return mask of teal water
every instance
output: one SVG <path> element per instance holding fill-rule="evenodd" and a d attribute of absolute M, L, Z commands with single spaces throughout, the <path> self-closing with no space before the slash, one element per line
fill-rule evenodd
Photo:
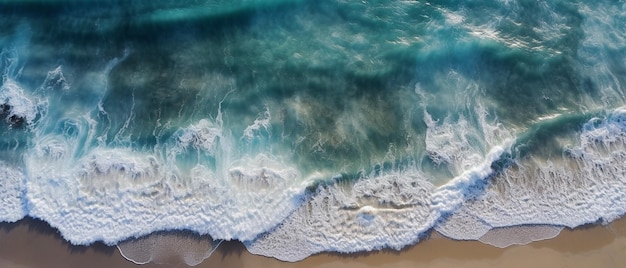
<path fill-rule="evenodd" d="M 478 239 L 492 228 L 531 224 L 573 227 L 587 223 L 608 222 L 624 215 L 626 204 L 625 148 L 626 128 L 625 93 L 622 84 L 626 83 L 626 4 L 622 1 L 442 1 L 402 1 L 209 0 L 198 1 L 0 1 L 0 69 L 2 73 L 0 139 L 0 221 L 16 221 L 28 215 L 49 222 L 75 245 L 103 241 L 109 244 L 163 230 L 189 230 L 220 239 L 239 239 L 254 253 L 295 261 L 321 251 L 351 252 L 389 247 L 398 249 L 416 242 L 434 229 L 454 239 Z"/>

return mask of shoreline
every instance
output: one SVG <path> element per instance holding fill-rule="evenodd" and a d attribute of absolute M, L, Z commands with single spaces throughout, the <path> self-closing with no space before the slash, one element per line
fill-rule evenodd
<path fill-rule="evenodd" d="M 505 248 L 499 248 L 476 241 L 459 241 L 448 239 L 434 232 L 428 239 L 399 251 L 388 249 L 376 251 L 345 254 L 331 252 L 313 255 L 302 261 L 291 263 L 249 253 L 239 241 L 227 241 L 221 244 L 211 256 L 195 267 L 268 267 L 285 268 L 289 267 L 308 268 L 312 267 L 321 268 L 341 266 L 345 268 L 386 267 L 486 267 L 526 267 L 530 265 L 537 267 L 619 267 L 626 262 L 626 218 L 621 218 L 606 226 L 598 225 L 586 225 L 573 229 L 565 229 L 555 238 L 533 242 L 522 246 L 516 245 Z M 62 239 L 57 230 L 42 221 L 30 218 L 26 218 L 15 223 L 0 223 L 0 266 L 10 268 L 37 267 L 139 267 L 135 264 L 123 258 L 116 247 L 98 243 L 88 246 L 75 246 Z M 168 265 L 149 263 L 140 267 L 188 267 L 183 263 L 172 263 Z"/>

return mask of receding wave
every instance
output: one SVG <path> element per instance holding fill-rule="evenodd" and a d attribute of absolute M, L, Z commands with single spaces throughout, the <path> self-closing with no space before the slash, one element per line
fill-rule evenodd
<path fill-rule="evenodd" d="M 544 225 L 525 225 L 521 226 L 515 226 L 494 228 L 490 230 L 478 239 L 481 242 L 495 246 L 500 248 L 504 248 L 513 245 L 525 245 L 535 241 L 553 238 L 559 234 L 563 229 L 564 227 L 560 226 Z"/>
<path fill-rule="evenodd" d="M 156 232 L 143 237 L 120 242 L 117 246 L 123 257 L 137 264 L 144 264 L 152 262 L 159 264 L 173 264 L 184 263 L 190 266 L 194 266 L 199 264 L 213 253 L 222 241 L 215 241 L 207 236 L 199 236 L 196 234 L 184 232 Z"/>

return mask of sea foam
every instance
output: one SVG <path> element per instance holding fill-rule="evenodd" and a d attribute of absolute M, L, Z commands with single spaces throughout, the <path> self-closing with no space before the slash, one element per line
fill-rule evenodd
<path fill-rule="evenodd" d="M 39 112 L 37 103 L 27 96 L 23 89 L 14 81 L 11 79 L 5 79 L 5 80 L 0 88 L 0 116 L 3 116 L 5 121 L 11 124 L 20 124 L 24 123 L 29 125 L 33 123 L 38 115 Z"/>
<path fill-rule="evenodd" d="M 188 177 L 181 177 L 167 168 L 165 164 L 153 157 L 119 149 L 95 149 L 92 153 L 78 160 L 78 164 L 64 163 L 64 159 L 54 160 L 31 156 L 26 159 L 31 179 L 27 184 L 30 215 L 47 221 L 53 226 L 59 229 L 64 237 L 75 244 L 87 244 L 100 240 L 112 245 L 128 237 L 147 234 L 156 230 L 186 229 L 213 236 L 220 239 L 252 239 L 259 233 L 270 229 L 299 205 L 298 196 L 302 194 L 303 186 L 286 183 L 294 181 L 288 167 L 266 166 L 267 161 L 261 156 L 251 160 L 247 165 L 255 167 L 243 169 L 234 165 L 229 169 L 226 178 L 213 174 L 208 168 L 196 165 Z M 258 182 L 265 187 L 247 187 L 250 183 L 254 184 Z"/>
<path fill-rule="evenodd" d="M 24 194 L 26 187 L 26 178 L 22 172 L 13 168 L 9 165 L 3 162 L 0 162 L 0 199 L 3 203 L 0 207 L 0 221 L 14 222 L 19 220 L 26 216 L 26 212 L 24 208 L 26 200 Z"/>
<path fill-rule="evenodd" d="M 436 226 L 436 230 L 451 238 L 460 239 L 478 239 L 491 228 L 531 224 L 574 227 L 590 223 L 608 223 L 623 215 L 626 211 L 623 205 L 626 200 L 626 179 L 623 164 L 626 159 L 626 111 L 621 107 L 601 118 L 594 118 L 585 124 L 579 136 L 577 146 L 567 149 L 562 157 L 550 160 L 531 158 L 520 159 L 512 166 L 494 176 L 492 183 L 488 185 L 483 194 L 467 201 L 457 212 L 447 217 L 445 222 Z M 545 233 L 546 238 L 553 237 L 552 231 Z M 483 231 L 468 233 L 468 229 Z"/>

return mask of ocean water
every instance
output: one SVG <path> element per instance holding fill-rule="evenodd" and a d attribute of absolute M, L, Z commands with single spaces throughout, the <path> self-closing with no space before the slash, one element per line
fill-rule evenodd
<path fill-rule="evenodd" d="M 318 252 L 352 252 L 389 248 L 400 249 L 424 239 L 434 230 L 457 240 L 478 240 L 501 247 L 555 236 L 564 227 L 610 222 L 626 214 L 626 87 L 626 1 L 502 1 L 213 0 L 195 1 L 0 1 L 0 133 L 0 221 L 13 222 L 27 216 L 47 221 L 72 243 L 83 245 L 99 241 L 119 246 L 126 257 L 139 263 L 168 258 L 174 247 L 189 265 L 201 262 L 224 240 L 241 240 L 250 252 L 295 262 Z M 186 240 L 160 231 L 184 230 L 204 236 Z"/>

